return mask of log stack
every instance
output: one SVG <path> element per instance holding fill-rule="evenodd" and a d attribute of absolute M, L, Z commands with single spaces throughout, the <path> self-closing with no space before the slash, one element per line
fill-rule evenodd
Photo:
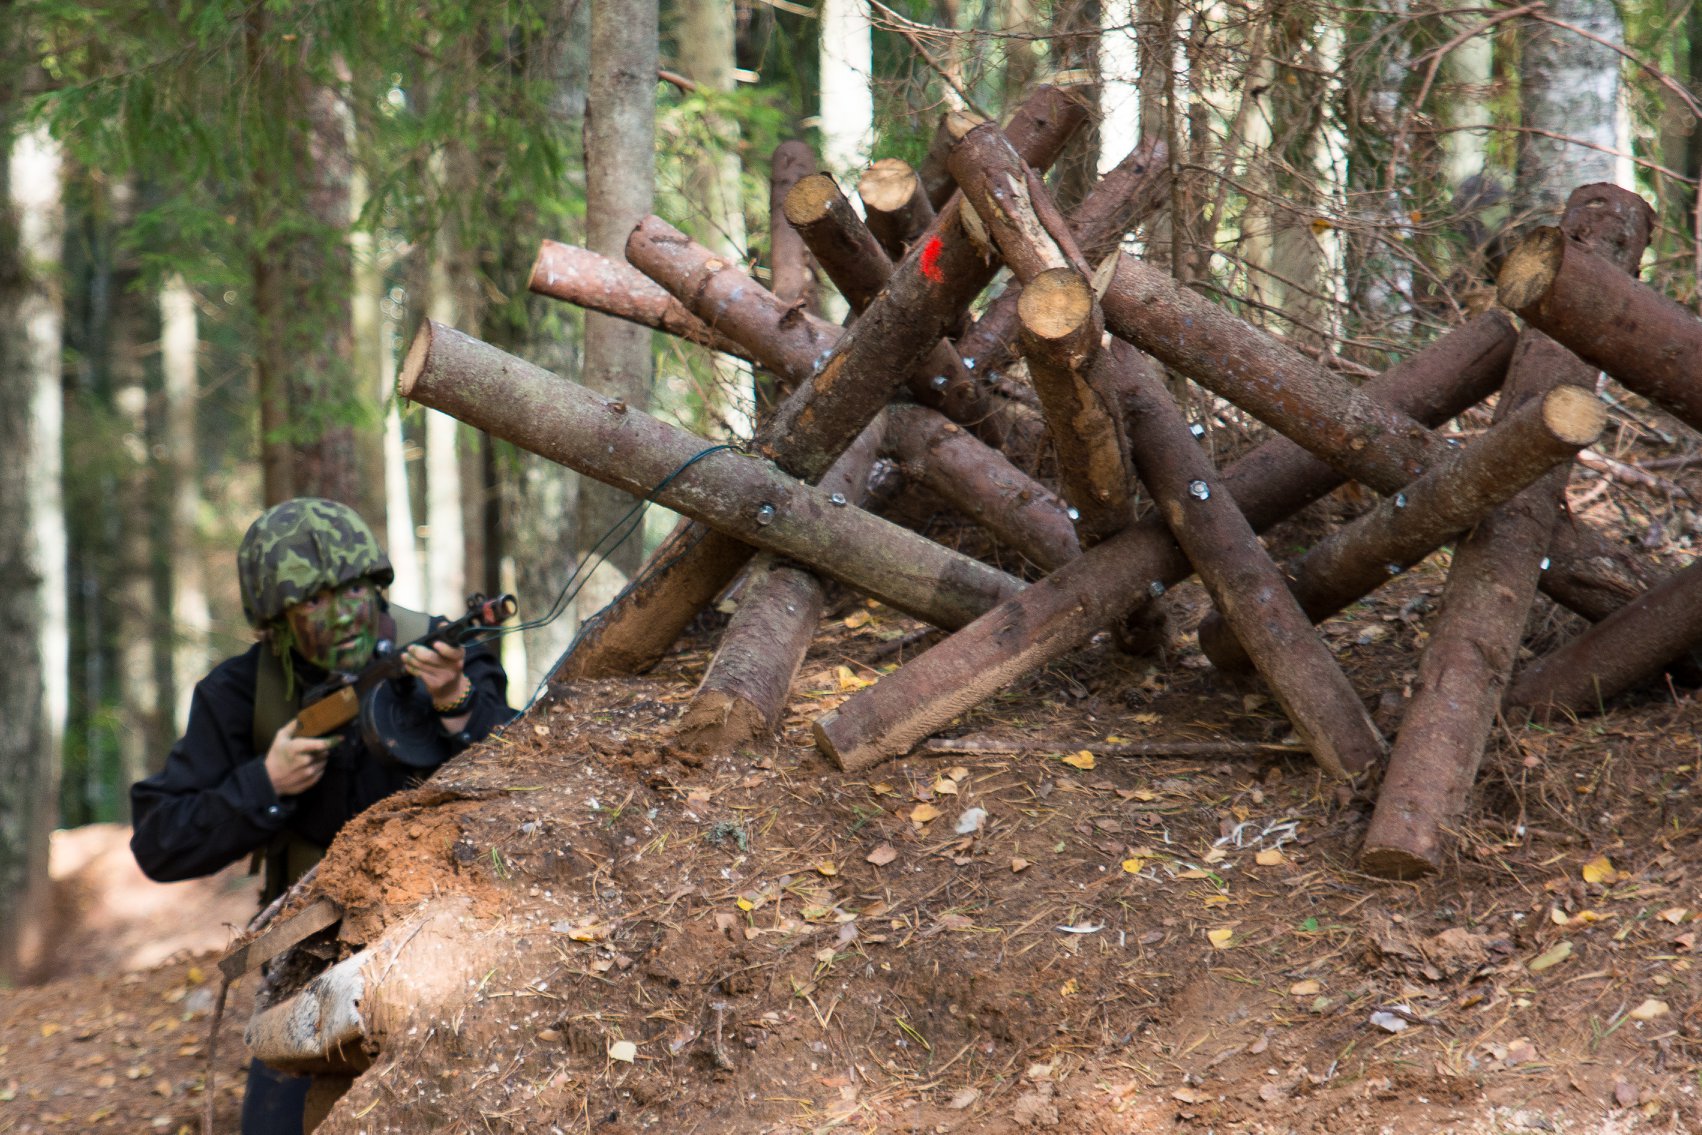
<path fill-rule="evenodd" d="M 740 578 L 737 612 L 682 727 L 682 743 L 724 749 L 773 732 L 831 579 L 951 633 L 814 722 L 817 747 L 840 768 L 855 771 L 908 751 L 1008 683 L 1147 613 L 1172 585 L 1198 575 L 1217 608 L 1201 627 L 1201 646 L 1219 668 L 1257 670 L 1326 774 L 1383 786 L 1363 865 L 1399 877 L 1436 869 L 1440 834 L 1462 806 L 1498 713 L 1586 713 L 1683 653 L 1702 632 L 1702 588 L 1691 569 L 1670 575 L 1562 510 L 1569 467 L 1607 421 L 1594 387 L 1598 368 L 1693 424 L 1702 423 L 1702 323 L 1634 278 L 1650 215 L 1642 200 L 1607 185 L 1581 188 L 1558 227 L 1533 232 L 1506 261 L 1499 307 L 1458 325 L 1383 374 L 1359 385 L 1247 323 L 1119 247 L 1168 197 L 1163 146 L 1141 145 L 1068 217 L 1053 203 L 1042 174 L 1086 115 L 1072 91 L 1044 87 L 1005 125 L 948 115 L 924 169 L 884 160 L 860 180 L 861 214 L 793 142 L 776 159 L 775 291 L 652 216 L 633 232 L 625 265 L 546 241 L 531 289 L 754 362 L 779 401 L 738 448 L 698 439 L 435 323 L 422 326 L 403 369 L 402 394 L 594 477 L 667 504 L 688 517 L 561 665 L 558 680 L 636 672 L 659 661 L 698 612 Z M 1460 541 L 1407 722 L 1385 738 L 1364 708 L 1382 691 L 1355 689 L 1312 626 L 1452 541 Z M 1019 578 L 865 509 L 870 465 L 882 459 L 988 532 L 990 541 L 1028 566 Z M 1257 535 L 1350 480 L 1381 494 L 1379 504 L 1284 565 Z M 1219 469 L 1173 395 L 1185 379 L 1258 419 L 1278 435 Z M 1596 625 L 1515 673 L 1521 633 L 1538 587 Z M 1495 422 L 1464 446 L 1436 427 L 1494 397 Z M 818 317 L 813 288 L 818 275 L 835 282 L 854 313 L 843 328 Z M 1010 282 L 966 315 L 1003 267 Z"/>

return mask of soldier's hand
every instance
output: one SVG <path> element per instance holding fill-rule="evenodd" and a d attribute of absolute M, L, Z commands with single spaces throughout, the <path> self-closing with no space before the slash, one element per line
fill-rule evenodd
<path fill-rule="evenodd" d="M 436 704 L 453 703 L 462 695 L 465 649 L 440 641 L 435 641 L 427 645 L 413 644 L 406 649 L 403 659 L 405 669 L 419 679 Z"/>
<path fill-rule="evenodd" d="M 265 759 L 265 767 L 275 791 L 280 797 L 302 793 L 318 782 L 323 775 L 334 740 L 325 738 L 296 737 L 297 722 L 293 719 L 278 730 Z"/>

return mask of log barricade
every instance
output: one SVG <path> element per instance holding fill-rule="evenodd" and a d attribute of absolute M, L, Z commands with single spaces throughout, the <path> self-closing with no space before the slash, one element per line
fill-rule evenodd
<path fill-rule="evenodd" d="M 496 434 L 688 515 L 558 677 L 649 667 L 703 605 L 729 593 L 737 609 L 679 731 L 683 743 L 714 750 L 771 737 L 831 580 L 953 632 L 813 722 L 817 748 L 846 771 L 903 754 L 1006 685 L 1107 631 L 1152 614 L 1152 599 L 1196 574 L 1217 607 L 1200 627 L 1200 645 L 1218 668 L 1256 670 L 1322 771 L 1352 780 L 1386 763 L 1361 863 L 1372 872 L 1402 876 L 1434 869 L 1449 822 L 1470 789 L 1494 715 L 1593 713 L 1702 639 L 1702 568 L 1672 572 L 1557 507 L 1573 458 L 1604 430 L 1605 411 L 1593 388 L 1598 368 L 1692 424 L 1702 423 L 1702 323 L 1630 274 L 1647 234 L 1647 209 L 1611 186 L 1583 187 L 1558 228 L 1537 230 L 1515 248 L 1498 280 L 1502 307 L 1484 311 L 1362 384 L 1294 350 L 1127 252 L 1123 238 L 1167 203 L 1170 167 L 1161 143 L 1141 144 L 1064 218 L 1039 176 L 1085 113 L 1070 92 L 1044 88 L 1004 128 L 964 112 L 944 116 L 930 157 L 915 169 L 893 159 L 875 164 L 857 182 L 868 223 L 795 143 L 775 155 L 773 291 L 653 217 L 633 232 L 626 265 L 550 243 L 540 253 L 533 289 L 750 360 L 773 376 L 782 399 L 740 455 L 714 447 L 431 323 L 423 328 L 405 367 L 404 392 Z M 1452 542 L 1452 569 L 1392 751 L 1363 707 L 1378 691 L 1355 688 L 1312 626 Z M 1030 584 L 858 508 L 875 457 L 902 480 L 986 531 L 999 555 L 1022 557 Z M 1219 470 L 1202 450 L 1171 389 L 1191 381 L 1269 426 L 1276 434 Z M 1279 568 L 1257 536 L 1352 479 L 1381 498 Z M 1595 624 L 1571 642 L 1515 668 L 1537 586 Z M 813 263 L 847 298 L 853 317 L 841 328 L 812 313 Z M 1494 395 L 1494 423 L 1464 445 L 1441 426 Z M 1011 281 L 997 299 L 980 294 L 1003 268 Z M 764 551 L 735 593 L 725 590 L 758 548 Z"/>

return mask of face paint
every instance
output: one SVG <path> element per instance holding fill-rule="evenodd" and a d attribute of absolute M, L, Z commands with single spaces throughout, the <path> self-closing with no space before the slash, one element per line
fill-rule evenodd
<path fill-rule="evenodd" d="M 327 671 L 354 672 L 370 661 L 377 637 L 378 621 L 377 590 L 369 581 L 361 579 L 334 590 L 323 590 L 311 598 L 286 609 L 286 616 L 296 650 L 305 660 Z"/>

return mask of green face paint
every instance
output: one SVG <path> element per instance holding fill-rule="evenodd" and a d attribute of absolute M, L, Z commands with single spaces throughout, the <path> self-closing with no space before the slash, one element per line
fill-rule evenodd
<path fill-rule="evenodd" d="M 326 589 L 286 609 L 286 617 L 296 650 L 306 661 L 327 671 L 354 672 L 365 666 L 372 656 L 378 629 L 378 595 L 376 587 L 364 577 L 334 589 Z"/>

